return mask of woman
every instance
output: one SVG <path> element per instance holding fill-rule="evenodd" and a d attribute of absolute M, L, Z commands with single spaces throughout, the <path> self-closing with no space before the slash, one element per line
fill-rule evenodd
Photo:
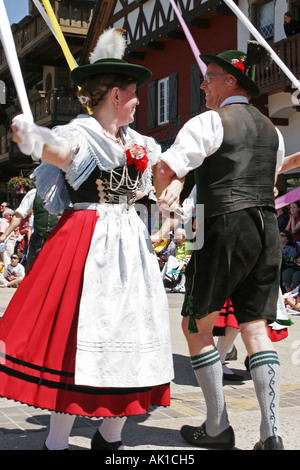
<path fill-rule="evenodd" d="M 299 242 L 300 240 L 300 204 L 297 200 L 297 202 L 291 203 L 289 206 L 290 214 L 289 221 L 285 229 L 289 231 L 291 234 L 295 242 Z"/>
<path fill-rule="evenodd" d="M 0 324 L 0 344 L 5 345 L 4 365 L 0 368 L 0 394 L 31 405 L 52 410 L 49 434 L 44 447 L 51 450 L 67 448 L 69 435 L 76 415 L 104 417 L 103 423 L 92 439 L 92 449 L 103 450 L 122 449 L 121 432 L 127 416 L 145 413 L 151 403 L 165 406 L 169 404 L 169 383 L 173 377 L 173 371 L 167 302 L 154 252 L 145 227 L 133 208 L 138 192 L 146 193 L 151 186 L 151 168 L 160 156 L 160 147 L 151 139 L 144 137 L 126 126 L 134 120 L 135 107 L 139 104 L 135 88 L 150 79 L 150 70 L 126 62 L 111 55 L 103 41 L 122 57 L 125 46 L 123 36 L 116 30 L 109 30 L 100 37 L 91 63 L 72 70 L 71 79 L 81 88 L 79 95 L 81 102 L 93 111 L 93 116 L 84 115 L 48 133 L 46 129 L 28 125 L 24 119 L 16 120 L 14 126 L 15 140 L 21 148 L 42 157 L 43 162 L 35 172 L 37 191 L 48 202 L 48 211 L 64 212 L 8 308 Z M 174 180 L 174 187 L 168 190 L 169 200 L 178 198 L 182 183 Z"/>

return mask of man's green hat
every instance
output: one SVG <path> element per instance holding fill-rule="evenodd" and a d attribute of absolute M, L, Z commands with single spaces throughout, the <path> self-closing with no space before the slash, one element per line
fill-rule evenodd
<path fill-rule="evenodd" d="M 222 68 L 235 77 L 240 84 L 249 92 L 251 97 L 254 98 L 258 97 L 260 93 L 259 87 L 254 83 L 255 73 L 255 65 L 263 60 L 269 59 L 268 53 L 261 45 L 254 41 L 249 41 L 247 53 L 237 50 L 228 50 L 217 55 L 207 55 L 201 54 L 201 60 L 207 65 L 211 63 L 215 63 Z"/>
<path fill-rule="evenodd" d="M 110 28 L 101 34 L 94 50 L 90 56 L 89 64 L 84 65 L 74 68 L 71 73 L 71 79 L 76 85 L 81 86 L 86 79 L 92 76 L 102 74 L 120 74 L 132 77 L 137 80 L 137 85 L 140 86 L 149 80 L 152 74 L 150 70 L 142 66 L 129 63 L 122 58 L 124 54 L 127 44 L 124 35 L 125 30 Z"/>

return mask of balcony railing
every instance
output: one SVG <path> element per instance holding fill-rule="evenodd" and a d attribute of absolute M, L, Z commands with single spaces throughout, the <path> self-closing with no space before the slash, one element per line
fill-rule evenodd
<path fill-rule="evenodd" d="M 75 35 L 86 35 L 92 18 L 93 12 L 91 6 L 82 5 L 78 4 L 74 5 L 65 5 L 59 3 L 57 14 L 57 18 L 63 32 Z M 28 17 L 22 22 L 20 27 L 17 25 L 13 25 L 12 30 L 14 40 L 19 57 L 21 57 L 23 53 L 26 54 L 34 44 L 38 44 L 39 38 L 43 35 L 52 35 L 49 28 L 42 17 L 39 15 L 35 17 Z M 0 66 L 7 67 L 7 62 L 2 46 L 0 46 Z"/>
<path fill-rule="evenodd" d="M 39 92 L 30 98 L 30 105 L 34 119 L 35 124 L 51 127 L 60 124 L 64 124 L 68 122 L 79 114 L 83 112 L 81 105 L 72 90 L 63 91 L 54 89 L 48 92 Z M 8 121 L 5 128 L 4 124 L 0 126 L 0 162 L 6 154 L 5 161 L 7 158 L 9 153 L 11 154 L 15 153 L 15 147 L 11 140 L 12 135 L 11 130 L 11 125 L 12 119 L 21 112 L 17 107 L 12 106 L 6 110 L 8 117 Z"/>
<path fill-rule="evenodd" d="M 271 65 L 267 65 L 261 64 L 256 67 L 256 77 L 257 83 L 261 90 L 261 94 L 270 93 L 278 91 L 290 91 L 292 86 L 291 82 L 281 70 L 274 60 Z M 273 44 L 272 47 L 278 56 L 291 71 L 297 79 L 300 79 L 300 33 Z"/>

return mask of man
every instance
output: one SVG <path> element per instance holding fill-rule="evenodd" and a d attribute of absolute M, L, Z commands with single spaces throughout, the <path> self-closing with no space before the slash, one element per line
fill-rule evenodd
<path fill-rule="evenodd" d="M 180 433 L 189 442 L 200 447 L 227 449 L 234 447 L 235 439 L 233 429 L 229 425 L 223 391 L 222 366 L 218 352 L 214 344 L 212 332 L 216 319 L 227 298 L 232 300 L 240 331 L 250 359 L 250 369 L 261 411 L 260 441 L 254 447 L 259 450 L 284 449 L 278 420 L 279 398 L 279 359 L 267 334 L 266 325 L 275 321 L 280 274 L 281 247 L 275 214 L 273 189 L 275 176 L 281 166 L 284 155 L 284 146 L 282 137 L 269 120 L 249 104 L 248 98 L 259 96 L 259 90 L 253 80 L 253 70 L 247 66 L 247 57 L 242 51 L 227 51 L 216 56 L 202 55 L 201 59 L 209 66 L 201 87 L 205 93 L 207 106 L 210 110 L 190 120 L 179 133 L 172 147 L 163 154 L 159 172 L 162 178 L 183 177 L 194 168 L 197 187 L 197 204 L 204 204 L 204 242 L 202 248 L 194 251 L 186 270 L 186 292 L 182 312 L 183 318 L 182 327 L 188 343 L 192 367 L 205 398 L 207 409 L 206 420 L 201 427 L 183 426 Z"/>
<path fill-rule="evenodd" d="M 16 229 L 27 216 L 33 211 L 33 232 L 30 237 L 29 244 L 28 257 L 26 265 L 26 272 L 27 272 L 36 258 L 45 242 L 58 221 L 58 216 L 51 214 L 44 208 L 42 198 L 37 194 L 36 189 L 32 189 L 23 198 L 20 205 L 16 210 L 11 222 L 4 233 L 0 233 L 0 242 L 4 241 L 12 231 Z"/>
<path fill-rule="evenodd" d="M 0 218 L 4 217 L 3 216 L 3 212 L 8 208 L 9 208 L 9 204 L 6 202 L 2 202 L 0 206 Z"/>
<path fill-rule="evenodd" d="M 0 287 L 18 287 L 20 283 L 23 279 L 25 275 L 25 270 L 23 266 L 19 263 L 19 258 L 17 254 L 13 254 L 11 257 L 11 261 L 9 265 L 5 268 L 4 275 L 0 274 Z"/>
<path fill-rule="evenodd" d="M 0 253 L 0 258 L 6 267 L 10 261 L 10 257 L 14 251 L 17 241 L 21 241 L 23 239 L 19 235 L 18 230 L 15 231 L 11 230 L 11 235 L 5 246 L 5 251 Z M 8 208 L 3 212 L 3 216 L 0 220 L 0 241 L 2 242 L 8 237 L 3 235 L 6 231 L 9 226 L 14 214 L 14 210 Z"/>

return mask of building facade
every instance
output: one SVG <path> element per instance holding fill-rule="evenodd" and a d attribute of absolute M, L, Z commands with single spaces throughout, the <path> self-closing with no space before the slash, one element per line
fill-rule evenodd
<path fill-rule="evenodd" d="M 150 67 L 152 74 L 150 81 L 138 89 L 139 101 L 134 125 L 139 132 L 154 137 L 164 149 L 169 148 L 182 125 L 193 116 L 206 110 L 204 97 L 200 89 L 202 76 L 199 67 L 169 0 L 51 0 L 54 10 L 73 56 L 80 65 L 87 62 L 100 34 L 108 27 L 124 28 L 127 32 L 126 61 Z M 35 8 L 33 2 L 29 0 L 30 15 L 12 28 L 23 75 L 35 121 L 39 125 L 50 127 L 67 122 L 82 111 L 76 96 L 76 87 L 70 82 L 69 69 L 60 47 L 44 21 Z M 238 49 L 246 51 L 248 40 L 252 38 L 248 30 L 222 0 L 175 0 L 201 52 L 207 54 L 215 54 L 227 49 Z M 269 116 L 285 137 L 287 155 L 298 151 L 298 128 L 300 116 L 300 93 L 293 89 L 290 81 L 274 63 L 267 67 L 256 67 L 256 77 L 261 90 L 261 97 L 252 103 Z M 291 10 L 296 19 L 300 19 L 300 0 L 234 0 L 241 10 L 251 21 L 296 77 L 300 79 L 300 33 L 287 38 L 283 26 L 285 11 Z M 0 96 L 6 95 L 6 103 L 0 106 L 0 193 L 4 193 L 9 177 L 30 172 L 33 164 L 30 158 L 21 154 L 17 146 L 11 142 L 10 124 L 12 119 L 20 110 L 12 81 L 3 51 L 0 46 Z M 299 185 L 300 174 L 296 169 L 279 178 L 279 189 L 283 192 Z M 187 176 L 185 196 L 193 184 L 193 174 Z"/>

